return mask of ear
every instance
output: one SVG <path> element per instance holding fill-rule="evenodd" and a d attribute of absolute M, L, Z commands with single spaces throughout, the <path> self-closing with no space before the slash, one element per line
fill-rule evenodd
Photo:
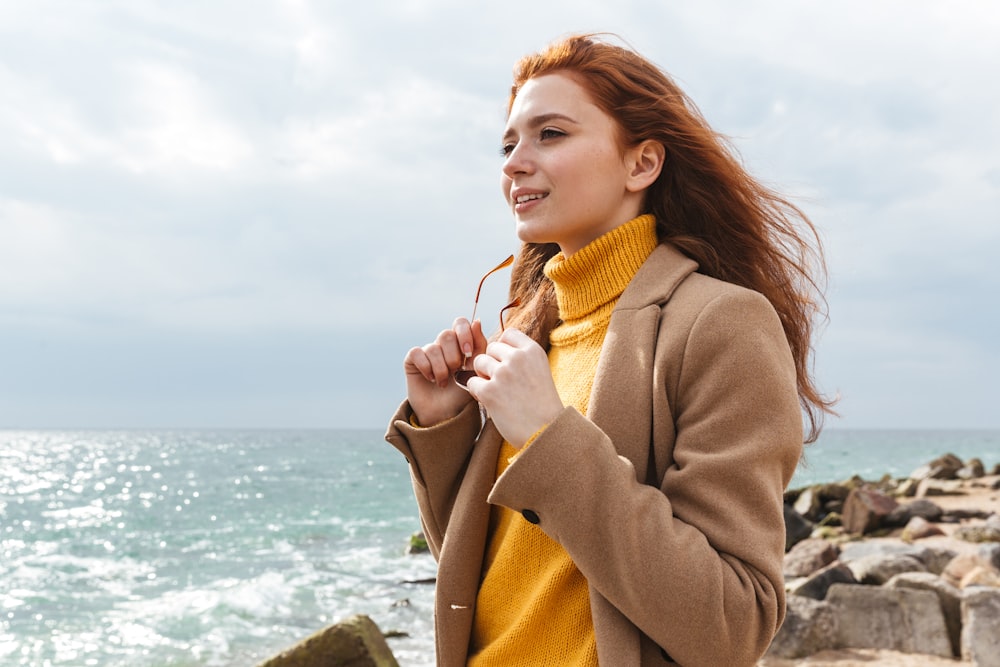
<path fill-rule="evenodd" d="M 626 152 L 626 188 L 631 192 L 641 192 L 653 184 L 661 173 L 665 159 L 665 150 L 662 144 L 653 140 L 646 140 Z"/>

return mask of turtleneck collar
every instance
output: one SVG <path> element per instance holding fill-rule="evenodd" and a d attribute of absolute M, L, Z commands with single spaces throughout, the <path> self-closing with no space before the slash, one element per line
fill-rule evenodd
<path fill-rule="evenodd" d="M 603 306 L 617 299 L 658 244 L 654 215 L 645 214 L 626 222 L 591 242 L 568 258 L 561 251 L 545 264 L 544 273 L 554 283 L 561 319 L 566 322 L 582 318 Z"/>

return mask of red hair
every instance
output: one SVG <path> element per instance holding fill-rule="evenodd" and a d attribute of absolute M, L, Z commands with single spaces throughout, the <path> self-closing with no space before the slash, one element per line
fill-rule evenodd
<path fill-rule="evenodd" d="M 770 301 L 780 318 L 795 361 L 799 399 L 809 421 L 807 443 L 817 439 L 825 413 L 832 413 L 833 400 L 822 397 L 811 376 L 813 318 L 826 312 L 820 282 L 826 275 L 820 240 L 813 224 L 800 209 L 750 176 L 724 137 L 713 131 L 695 105 L 664 71 L 633 51 L 607 42 L 596 35 L 577 35 L 557 42 L 537 54 L 526 56 L 515 65 L 507 112 L 525 82 L 536 77 L 557 72 L 569 75 L 589 93 L 591 101 L 616 121 L 622 147 L 631 147 L 650 139 L 662 144 L 666 153 L 663 171 L 646 193 L 643 212 L 655 214 L 659 241 L 671 243 L 698 262 L 701 273 L 757 291 Z M 560 250 L 555 244 L 524 244 L 512 273 L 511 296 L 526 306 L 510 318 L 509 326 L 519 327 L 547 348 L 549 332 L 558 318 L 553 287 L 541 271 L 546 261 Z"/>

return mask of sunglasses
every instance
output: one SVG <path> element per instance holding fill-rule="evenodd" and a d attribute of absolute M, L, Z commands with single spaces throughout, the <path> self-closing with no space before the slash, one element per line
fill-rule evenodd
<path fill-rule="evenodd" d="M 514 255 L 511 255 L 485 274 L 480 280 L 477 288 L 472 316 L 469 321 L 474 323 L 482 287 L 485 281 L 489 276 L 498 271 L 511 265 L 514 261 Z M 469 379 L 477 374 L 475 371 L 466 367 L 470 360 L 467 357 L 463 362 L 461 369 L 456 372 L 454 377 L 457 383 L 462 386 L 466 386 Z M 500 327 L 501 334 L 505 329 L 504 316 L 507 311 L 520 305 L 520 299 L 514 299 L 513 301 L 502 308 L 499 313 Z"/>

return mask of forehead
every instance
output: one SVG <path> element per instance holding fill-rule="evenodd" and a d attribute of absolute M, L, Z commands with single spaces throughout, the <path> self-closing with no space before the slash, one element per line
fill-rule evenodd
<path fill-rule="evenodd" d="M 570 76 L 563 73 L 554 73 L 528 79 L 521 87 L 511 106 L 506 125 L 508 130 L 532 123 L 535 119 L 556 114 L 581 122 L 601 116 L 607 118 L 606 114 L 593 103 L 586 89 Z"/>

